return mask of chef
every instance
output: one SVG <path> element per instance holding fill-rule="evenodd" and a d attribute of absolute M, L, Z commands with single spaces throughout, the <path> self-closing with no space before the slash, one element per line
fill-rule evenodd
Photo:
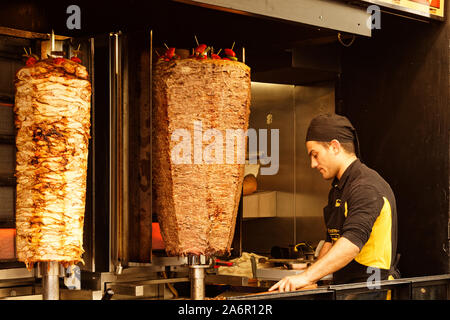
<path fill-rule="evenodd" d="M 324 218 L 327 230 L 326 241 L 321 250 L 317 261 L 300 274 L 286 277 L 271 287 L 269 291 L 291 291 L 313 285 L 319 280 L 332 273 L 334 284 L 357 282 L 373 283 L 374 276 L 384 281 L 395 271 L 397 236 L 397 218 L 395 197 L 389 185 L 377 172 L 363 164 L 359 158 L 359 144 L 356 131 L 350 122 L 346 117 L 333 114 L 316 116 L 311 122 L 307 131 L 306 142 L 307 151 L 311 161 L 311 167 L 319 171 L 323 178 L 332 182 L 328 198 L 328 203 L 324 209 Z"/>

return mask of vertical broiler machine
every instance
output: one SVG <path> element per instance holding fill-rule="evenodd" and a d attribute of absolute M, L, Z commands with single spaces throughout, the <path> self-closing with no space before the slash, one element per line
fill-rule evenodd
<path fill-rule="evenodd" d="M 63 51 L 62 46 L 57 50 L 54 32 L 47 43 L 41 42 L 41 55 L 33 54 L 32 48 L 24 48 L 25 66 L 16 71 L 14 80 L 15 92 L 14 100 L 15 148 L 15 234 L 15 249 L 17 260 L 23 262 L 28 270 L 32 270 L 37 263 L 42 276 L 43 298 L 51 300 L 59 299 L 59 277 L 60 267 L 69 268 L 82 261 L 83 245 L 83 230 L 85 209 L 88 144 L 90 136 L 90 110 L 91 86 L 87 70 L 77 55 L 81 52 L 79 44 L 77 49 Z"/>
<path fill-rule="evenodd" d="M 221 56 L 211 47 L 197 42 L 197 47 L 190 49 L 179 49 L 172 47 L 154 48 L 153 31 L 126 36 L 119 32 L 110 35 L 109 50 L 110 54 L 111 124 L 111 137 L 117 141 L 111 143 L 113 163 L 110 177 L 116 189 L 111 189 L 112 201 L 112 235 L 116 234 L 111 245 L 114 271 L 124 263 L 130 273 L 134 267 L 151 269 L 157 266 L 182 272 L 172 272 L 173 278 L 167 278 L 167 272 L 161 272 L 163 279 L 155 279 L 137 283 L 186 281 L 186 277 L 178 277 L 186 268 L 190 289 L 190 298 L 195 299 L 205 299 L 205 272 L 216 264 L 216 257 L 229 256 L 232 249 L 239 256 L 241 243 L 239 222 L 242 215 L 242 187 L 244 172 L 246 142 L 245 138 L 250 112 L 250 68 L 238 60 L 232 48 L 226 49 Z M 129 158 L 138 157 L 139 164 L 151 165 L 145 171 L 151 187 L 151 193 L 140 194 L 140 204 L 158 227 L 164 243 L 164 250 L 159 252 L 159 256 L 152 257 L 153 242 L 147 246 L 149 226 L 145 217 L 134 219 L 127 203 L 133 203 L 132 195 L 138 181 L 126 177 L 132 170 L 133 159 L 126 158 L 127 149 Z M 139 136 L 147 141 L 137 147 L 138 151 L 131 146 L 132 134 L 132 110 L 137 111 L 147 122 L 140 126 Z M 134 51 L 140 63 L 132 65 L 130 55 L 126 60 L 125 53 L 133 55 L 130 51 Z M 129 81 L 136 67 L 141 75 L 137 81 Z M 135 101 L 130 95 L 136 87 L 140 87 L 139 96 Z M 139 224 L 139 236 L 132 233 Z M 112 287 L 120 291 L 124 288 L 117 284 Z M 131 261 L 138 251 L 138 262 Z M 146 44 L 139 47 L 143 36 Z M 132 247 L 140 243 L 134 253 Z"/>
<path fill-rule="evenodd" d="M 149 31 L 139 65 L 131 66 L 123 48 L 134 48 L 133 38 L 119 32 L 87 39 L 77 39 L 33 34 L 33 49 L 26 49 L 25 65 L 16 75 L 15 117 L 16 121 L 16 257 L 12 260 L 25 262 L 42 287 L 32 290 L 44 299 L 110 297 L 151 296 L 164 299 L 164 285 L 179 282 L 190 282 L 192 299 L 205 298 L 205 270 L 213 266 L 217 256 L 226 256 L 240 245 L 238 216 L 242 210 L 241 196 L 245 158 L 245 132 L 248 127 L 250 96 L 250 69 L 236 58 L 231 48 L 220 56 L 201 43 L 187 56 L 183 50 L 168 48 L 164 53 L 153 48 L 153 32 Z M 132 159 L 142 160 L 142 154 L 150 168 L 144 170 L 151 186 L 143 192 L 139 181 L 132 180 Z M 152 226 L 158 223 L 165 246 L 165 252 L 160 252 L 160 257 L 152 256 Z M 134 68 L 140 67 L 146 65 L 147 80 L 138 84 L 130 78 Z M 139 137 L 133 136 L 132 123 L 141 119 L 150 120 L 150 126 L 139 126 Z M 188 277 L 168 277 L 166 271 L 173 270 L 183 271 L 183 266 L 188 268 Z M 68 275 L 81 281 L 69 291 L 64 285 Z M 145 87 L 139 99 L 133 98 L 129 86 Z M 14 37 L 29 37 L 26 32 L 12 31 Z M 133 139 L 140 139 L 140 145 L 132 146 Z M 136 202 L 139 211 L 137 218 L 133 211 Z M 14 268 L 20 267 L 20 262 L 14 262 Z M 31 54 L 40 50 L 41 56 Z M 136 188 L 140 198 L 136 201 Z"/>
<path fill-rule="evenodd" d="M 153 176 L 156 194 L 156 209 L 168 255 L 187 256 L 190 272 L 192 298 L 204 298 L 204 270 L 213 256 L 221 256 L 230 252 L 241 194 L 244 175 L 245 153 L 245 133 L 248 127 L 250 108 L 250 70 L 248 66 L 236 60 L 234 51 L 225 48 L 226 57 L 222 58 L 216 54 L 209 55 L 206 44 L 199 44 L 191 56 L 184 59 L 176 55 L 169 56 L 176 48 L 169 48 L 164 56 L 155 63 L 153 75 L 153 124 L 154 130 L 153 161 Z"/>

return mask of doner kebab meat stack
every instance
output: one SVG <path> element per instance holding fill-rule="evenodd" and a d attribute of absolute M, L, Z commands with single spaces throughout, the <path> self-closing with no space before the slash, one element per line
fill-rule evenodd
<path fill-rule="evenodd" d="M 155 63 L 153 77 L 153 181 L 157 214 L 168 255 L 222 255 L 230 252 L 244 176 L 244 164 L 235 157 L 233 164 L 225 160 L 226 149 L 226 129 L 247 131 L 250 111 L 250 68 L 242 62 L 237 62 L 233 50 L 225 49 L 226 56 L 221 57 L 216 54 L 205 54 L 208 50 L 205 45 L 200 45 L 190 57 L 183 59 L 176 58 L 174 47 L 170 49 Z M 203 158 L 200 164 L 195 158 L 194 139 L 195 135 L 202 134 L 195 125 L 196 122 L 201 124 L 203 134 L 211 129 L 221 133 L 223 154 L 218 157 L 223 159 L 223 163 L 209 163 Z M 176 135 L 180 128 L 192 138 L 187 146 L 192 146 L 191 151 L 185 149 L 182 153 L 190 155 L 181 164 L 173 154 L 181 140 Z M 214 156 L 220 148 L 207 149 L 217 138 L 203 139 L 201 147 L 202 156 L 209 149 Z"/>
<path fill-rule="evenodd" d="M 17 195 L 16 200 L 16 243 L 18 260 L 24 262 L 30 270 L 35 262 L 56 261 L 66 267 L 83 261 L 81 257 L 83 250 L 83 225 L 85 209 L 86 180 L 90 119 L 91 86 L 86 68 L 80 64 L 79 58 L 73 57 L 72 60 L 61 58 L 52 58 L 37 61 L 30 58 L 26 66 L 17 71 L 15 83 L 16 89 L 15 102 L 16 148 L 17 146 L 16 163 Z"/>

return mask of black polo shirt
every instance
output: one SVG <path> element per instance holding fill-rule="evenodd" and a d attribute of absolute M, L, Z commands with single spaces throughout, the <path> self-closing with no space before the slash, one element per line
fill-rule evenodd
<path fill-rule="evenodd" d="M 346 266 L 333 274 L 333 282 L 337 284 L 355 282 L 366 282 L 368 278 L 373 275 L 377 268 L 380 272 L 381 280 L 386 280 L 390 269 L 393 265 L 396 254 L 397 238 L 397 218 L 395 197 L 389 185 L 377 172 L 363 164 L 358 158 L 347 168 L 340 180 L 334 179 L 329 195 L 328 204 L 324 209 L 324 217 L 327 230 L 326 241 L 333 243 L 343 236 L 361 249 L 359 255 Z"/>

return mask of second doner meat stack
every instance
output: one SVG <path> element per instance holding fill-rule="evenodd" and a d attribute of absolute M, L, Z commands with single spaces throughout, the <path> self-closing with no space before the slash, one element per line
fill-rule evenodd
<path fill-rule="evenodd" d="M 244 164 L 239 162 L 235 156 L 233 164 L 226 160 L 226 129 L 247 131 L 250 111 L 250 68 L 244 64 L 236 61 L 206 59 L 202 60 L 190 59 L 159 61 L 155 66 L 153 85 L 153 167 L 154 190 L 156 194 L 156 208 L 167 253 L 171 255 L 201 254 L 208 255 L 221 255 L 229 252 L 234 233 L 235 223 L 243 183 Z M 211 129 L 221 133 L 222 155 L 218 148 L 213 148 L 213 163 L 205 163 L 205 154 L 212 150 L 208 148 L 216 139 L 205 139 L 205 132 Z M 187 133 L 190 139 L 187 144 L 190 153 L 188 158 L 184 157 L 184 163 L 177 162 L 173 153 L 180 151 L 178 147 L 182 140 L 180 134 Z M 203 136 L 201 147 L 200 162 L 196 137 Z M 222 160 L 223 164 L 216 161 Z"/>

